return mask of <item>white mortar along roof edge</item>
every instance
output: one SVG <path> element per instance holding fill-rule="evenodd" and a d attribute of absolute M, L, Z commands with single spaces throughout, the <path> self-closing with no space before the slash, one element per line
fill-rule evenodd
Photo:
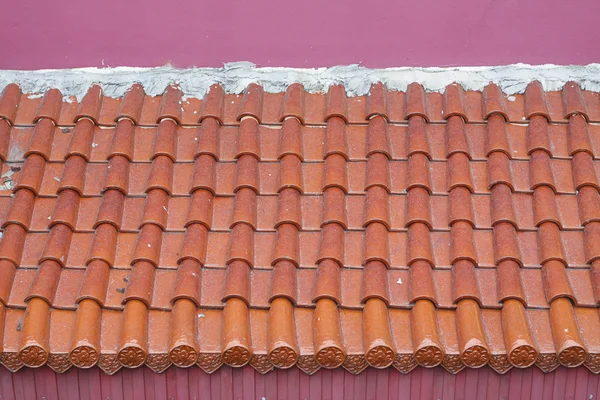
<path fill-rule="evenodd" d="M 251 83 L 258 83 L 268 92 L 282 92 L 292 83 L 300 82 L 308 92 L 327 91 L 332 84 L 341 84 L 345 86 L 348 96 L 366 95 L 372 83 L 382 82 L 391 90 L 405 91 L 408 84 L 418 81 L 428 91 L 443 92 L 445 86 L 454 82 L 461 84 L 467 90 L 481 90 L 492 81 L 508 95 L 522 93 L 530 82 L 538 80 L 546 91 L 560 90 L 568 81 L 577 82 L 583 90 L 600 91 L 600 63 L 581 66 L 536 65 L 518 64 L 503 66 L 462 67 L 405 67 L 381 69 L 370 69 L 358 65 L 338 66 L 326 68 L 310 69 L 275 67 L 258 67 L 250 62 L 227 63 L 221 68 L 198 68 L 180 69 L 169 66 L 150 68 L 127 67 L 62 69 L 26 71 L 12 70 L 0 70 L 0 89 L 11 83 L 18 83 L 24 93 L 42 93 L 51 88 L 58 88 L 66 98 L 74 96 L 80 100 L 92 84 L 100 84 L 106 97 L 121 97 L 133 83 L 143 84 L 146 94 L 153 96 L 162 94 L 168 84 L 178 84 L 186 97 L 202 98 L 213 83 L 220 83 L 227 93 L 241 93 Z"/>

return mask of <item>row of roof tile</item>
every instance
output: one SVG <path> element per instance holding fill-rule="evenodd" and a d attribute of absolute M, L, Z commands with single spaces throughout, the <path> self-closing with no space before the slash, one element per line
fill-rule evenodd
<path fill-rule="evenodd" d="M 102 162 L 117 154 L 122 154 L 131 161 L 148 163 L 155 155 L 163 154 L 178 162 L 192 163 L 199 154 L 211 154 L 220 162 L 232 162 L 245 153 L 252 154 L 263 162 L 276 162 L 287 154 L 294 154 L 306 163 L 323 162 L 326 155 L 335 152 L 352 161 L 365 161 L 371 153 L 381 153 L 393 161 L 407 160 L 413 153 L 423 153 L 432 161 L 446 161 L 450 155 L 458 152 L 463 153 L 472 161 L 487 161 L 487 155 L 498 149 L 515 161 L 528 160 L 536 149 L 543 149 L 554 159 L 567 159 L 581 148 L 593 155 L 600 153 L 600 125 L 585 123 L 584 118 L 572 118 L 568 124 L 548 123 L 542 118 L 533 118 L 529 124 L 504 123 L 501 119 L 493 118 L 486 124 L 466 124 L 460 119 L 451 118 L 447 124 L 429 124 L 413 119 L 406 125 L 387 123 L 381 118 L 374 118 L 364 125 L 347 125 L 337 119 L 326 127 L 301 125 L 298 120 L 290 118 L 281 125 L 270 126 L 256 124 L 247 119 L 239 126 L 221 126 L 212 119 L 207 120 L 199 127 L 184 127 L 173 124 L 162 124 L 161 139 L 170 138 L 155 150 L 153 140 L 156 127 L 144 127 L 121 124 L 116 127 L 99 127 L 89 123 L 78 124 L 77 143 L 71 144 L 73 128 L 58 128 L 47 122 L 33 127 L 0 127 L 11 131 L 1 134 L 5 142 L 0 143 L 0 159 L 12 162 L 22 161 L 25 150 L 35 137 L 34 150 L 53 163 L 62 161 L 71 154 L 79 154 L 90 162 Z M 243 138 L 252 135 L 253 130 L 258 130 L 259 142 L 238 142 L 238 134 Z M 332 136 L 347 138 L 341 143 L 324 145 Z M 121 143 L 113 145 L 113 138 L 118 132 Z M 134 133 L 129 136 L 122 135 L 125 129 L 133 129 Z M 40 142 L 40 136 L 51 142 Z M 125 136 L 131 143 L 121 142 Z"/>
<path fill-rule="evenodd" d="M 481 357 L 477 351 L 468 351 L 472 346 L 464 340 L 472 335 L 468 330 L 468 310 L 444 310 L 432 308 L 394 309 L 378 309 L 371 306 L 362 310 L 340 310 L 341 335 L 339 339 L 345 348 L 342 358 L 324 363 L 325 367 L 338 365 L 353 373 L 359 373 L 370 366 L 377 368 L 393 367 L 404 373 L 408 373 L 418 366 L 431 367 L 439 365 L 454 374 L 467 367 L 480 367 L 483 361 L 499 373 L 504 373 L 515 366 L 524 367 L 535 365 L 545 372 L 551 372 L 559 366 L 584 363 L 592 372 L 598 373 L 597 353 L 600 349 L 593 345 L 588 347 L 591 353 L 587 359 L 581 356 L 571 359 L 557 356 L 557 345 L 552 336 L 556 329 L 557 312 L 566 310 L 525 310 L 524 314 L 509 310 L 518 321 L 507 319 L 505 311 L 485 309 L 480 313 L 490 353 Z M 181 367 L 198 366 L 208 373 L 212 373 L 225 363 L 235 367 L 248 364 L 263 374 L 275 368 L 288 368 L 294 365 L 310 375 L 323 367 L 314 358 L 315 346 L 314 331 L 320 328 L 314 322 L 319 318 L 327 318 L 326 311 L 295 307 L 292 327 L 296 332 L 297 344 L 289 351 L 282 350 L 274 328 L 286 324 L 265 310 L 249 309 L 250 326 L 246 327 L 253 351 L 249 357 L 242 359 L 222 356 L 226 343 L 223 330 L 230 327 L 224 323 L 230 318 L 220 309 L 198 308 L 184 300 L 175 317 L 171 312 L 149 310 L 147 318 L 149 353 L 143 364 L 159 373 L 174 365 Z M 109 374 L 117 372 L 123 365 L 119 356 L 120 335 L 112 326 L 122 324 L 122 311 L 104 309 L 97 317 L 101 319 L 99 334 L 102 338 L 99 357 L 81 347 L 73 349 L 70 337 L 64 334 L 64 326 L 84 329 L 83 324 L 91 322 L 79 320 L 75 311 L 53 310 L 48 325 L 41 328 L 47 330 L 49 355 L 45 364 L 60 373 L 75 367 L 84 368 L 96 365 Z M 180 318 L 184 312 L 195 313 L 198 317 L 191 328 L 198 337 L 198 343 L 185 351 L 171 352 L 178 344 L 173 331 L 173 318 Z M 539 353 L 507 348 L 503 337 L 512 334 L 510 322 L 530 325 L 532 335 L 529 339 L 538 345 Z M 596 343 L 595 334 L 600 328 L 596 309 L 576 308 L 572 311 L 577 321 L 577 326 L 586 345 Z M 17 343 L 23 330 L 14 329 L 23 325 L 25 311 L 17 309 L 5 309 L 6 343 Z M 443 350 L 428 357 L 417 351 L 429 342 L 418 328 L 431 317 L 438 326 L 439 332 L 433 340 Z M 13 371 L 25 367 L 18 355 L 19 347 L 5 347 L 0 362 Z M 389 335 L 382 343 L 380 335 L 383 326 L 389 329 Z M 281 311 L 281 300 L 272 302 L 271 309 Z M 385 321 L 378 318 L 378 311 L 386 313 Z M 370 339 L 394 350 L 371 344 Z M 467 300 L 468 307 L 475 304 Z"/>
<path fill-rule="evenodd" d="M 507 96 L 492 82 L 482 91 L 464 91 L 460 85 L 454 84 L 448 85 L 443 93 L 426 92 L 420 84 L 412 83 L 405 92 L 389 90 L 381 83 L 373 84 L 368 95 L 364 96 L 347 97 L 344 87 L 337 85 L 331 86 L 327 93 L 309 93 L 299 84 L 291 84 L 285 93 L 267 93 L 258 84 L 250 84 L 242 95 L 225 94 L 220 85 L 213 85 L 203 99 L 187 98 L 177 86 L 168 86 L 162 96 L 146 96 L 142 86 L 138 84 L 133 85 L 122 99 L 105 98 L 99 86 L 92 86 L 80 103 L 73 97 L 64 103 L 62 93 L 56 89 L 47 90 L 43 98 L 23 94 L 15 83 L 7 86 L 0 97 L 0 116 L 14 124 L 31 124 L 42 118 L 49 118 L 58 125 L 71 125 L 81 118 L 89 118 L 102 125 L 114 125 L 120 118 L 128 118 L 140 125 L 155 125 L 163 119 L 170 118 L 184 125 L 197 124 L 206 118 L 211 117 L 226 125 L 236 125 L 244 116 L 250 116 L 265 124 L 279 124 L 291 115 L 306 124 L 323 124 L 336 115 L 348 123 L 363 123 L 377 115 L 394 122 L 406 121 L 412 116 L 422 116 L 428 121 L 443 121 L 452 116 L 459 116 L 470 122 L 483 122 L 493 115 L 499 115 L 510 121 L 521 122 L 539 114 L 551 121 L 565 121 L 572 115 L 582 115 L 589 121 L 600 121 L 600 99 L 597 93 L 581 90 L 577 84 L 572 82 L 566 84 L 561 92 L 545 92 L 538 81 L 531 83 L 523 95 Z"/>
<path fill-rule="evenodd" d="M 442 237 L 449 239 L 450 235 L 445 234 L 456 221 L 467 221 L 477 228 L 477 234 L 484 240 L 494 225 L 502 221 L 510 222 L 520 232 L 534 231 L 545 220 L 554 220 L 565 233 L 565 241 L 570 236 L 576 238 L 578 234 L 565 232 L 581 231 L 587 223 L 598 220 L 598 199 L 594 192 L 586 187 L 581 189 L 583 200 L 579 201 L 574 194 L 554 194 L 547 190 L 542 191 L 533 198 L 532 194 L 505 192 L 493 197 L 488 194 L 472 194 L 464 191 L 448 196 L 439 194 L 423 195 L 389 194 L 381 188 L 369 194 L 348 194 L 339 199 L 337 209 L 327 210 L 327 215 L 322 219 L 323 204 L 332 200 L 321 195 L 291 195 L 285 200 L 299 204 L 293 215 L 279 215 L 277 211 L 278 197 L 274 195 L 261 195 L 256 197 L 255 208 L 242 218 L 249 223 L 259 232 L 274 232 L 278 224 L 287 218 L 308 234 L 306 240 L 310 240 L 310 232 L 319 231 L 324 220 L 337 220 L 349 231 L 361 231 L 371 222 L 380 221 L 392 232 L 406 232 L 409 225 L 421 220 Z M 78 233 L 93 232 L 102 201 L 100 195 L 86 195 L 86 190 L 79 204 L 79 211 L 65 217 L 52 215 L 57 205 L 57 197 L 22 198 L 22 201 L 33 203 L 31 216 L 18 215 L 16 210 L 8 214 L 11 201 L 11 196 L 0 196 L 0 217 L 1 221 L 18 223 L 36 233 L 47 232 L 48 228 L 60 219 Z M 187 212 L 198 199 L 188 195 L 168 198 L 166 207 L 168 211 L 155 216 L 143 213 L 145 198 L 140 195 L 110 198 L 119 208 L 119 215 L 108 215 L 102 219 L 110 220 L 122 233 L 137 232 L 142 225 L 150 220 L 158 224 L 167 232 L 183 232 L 187 223 Z M 216 232 L 226 232 L 232 227 L 234 219 L 235 198 L 230 195 L 217 195 L 212 202 L 213 214 L 203 218 L 202 222 Z M 359 235 L 350 232 L 347 240 L 361 240 Z M 456 205 L 454 199 L 465 201 Z M 524 241 L 529 234 L 523 233 Z"/>
<path fill-rule="evenodd" d="M 425 225 L 416 221 L 407 232 L 389 232 L 382 228 L 368 228 L 362 232 L 344 232 L 343 228 L 329 228 L 319 231 L 298 233 L 299 248 L 285 252 L 287 258 L 292 258 L 301 268 L 314 268 L 322 254 L 318 247 L 325 236 L 337 239 L 335 247 L 328 248 L 327 256 L 341 264 L 354 267 L 362 265 L 366 258 L 378 259 L 394 268 L 404 267 L 419 259 L 441 268 L 449 268 L 454 261 L 467 256 L 458 253 L 458 249 L 468 250 L 468 257 L 484 268 L 492 267 L 502 259 L 511 259 L 528 268 L 539 268 L 542 261 L 556 259 L 575 268 L 583 267 L 598 257 L 598 247 L 593 237 L 588 245 L 583 243 L 596 228 L 597 221 L 590 224 L 587 233 L 562 231 L 540 228 L 547 243 L 540 244 L 537 232 L 516 232 L 509 223 L 498 223 L 504 235 L 502 243 L 496 242 L 493 231 L 474 231 L 470 237 L 469 248 L 462 247 L 461 228 L 466 225 L 453 225 L 451 232 L 432 232 L 418 225 Z M 98 227 L 95 231 L 86 233 L 74 232 L 59 249 L 44 247 L 45 240 L 54 238 L 51 232 L 30 232 L 17 239 L 8 238 L 5 245 L 0 248 L 4 253 L 1 258 L 17 262 L 25 268 L 35 268 L 41 258 L 52 258 L 69 268 L 85 268 L 93 249 Z M 235 251 L 243 252 L 245 261 L 255 268 L 270 268 L 283 252 L 277 246 L 279 236 L 275 233 L 256 233 L 236 227 L 242 221 L 238 221 L 230 232 L 209 232 L 206 237 L 211 251 L 200 260 L 208 266 L 218 268 L 241 256 L 234 257 L 227 245 L 237 239 L 244 239 L 243 243 L 236 244 Z M 180 248 L 185 242 L 186 235 L 183 231 L 159 234 L 162 243 L 152 254 L 145 257 L 163 268 L 170 269 L 177 268 L 177 262 L 188 253 Z M 162 229 L 153 221 L 149 221 L 135 232 L 115 233 L 113 240 L 116 247 L 101 257 L 117 268 L 128 268 L 133 257 L 138 256 L 133 246 L 146 225 L 152 225 Z M 19 222 L 11 221 L 4 228 L 8 230 Z M 69 226 L 63 221 L 57 219 L 54 225 Z M 113 226 L 111 221 L 105 220 L 97 224 L 109 224 Z M 372 237 L 377 239 L 377 246 L 371 243 Z M 419 248 L 412 247 L 415 242 L 422 244 Z M 23 249 L 13 248 L 17 244 L 23 245 Z M 331 219 L 328 223 L 339 223 Z"/>
<path fill-rule="evenodd" d="M 374 186 L 381 186 L 392 196 L 405 194 L 406 189 L 421 187 L 434 196 L 440 196 L 447 193 L 448 188 L 465 187 L 475 196 L 490 195 L 491 183 L 503 182 L 517 195 L 530 194 L 533 189 L 542 185 L 550 187 L 559 198 L 569 201 L 567 195 L 573 195 L 586 186 L 599 187 L 600 161 L 584 155 L 577 156 L 575 164 L 565 160 L 552 159 L 539 152 L 532 162 L 511 160 L 496 152 L 488 162 L 471 162 L 464 158 L 454 157 L 452 162 L 430 162 L 426 158 L 416 157 L 408 161 L 372 161 L 368 163 L 358 161 L 346 162 L 342 159 L 325 163 L 299 163 L 258 162 L 255 158 L 237 162 L 218 163 L 205 156 L 196 163 L 173 163 L 173 176 L 159 175 L 158 171 L 163 165 L 153 166 L 149 163 L 134 163 L 125 171 L 110 175 L 111 169 L 121 170 L 130 165 L 126 159 L 113 160 L 109 163 L 87 163 L 83 160 L 64 163 L 47 163 L 45 168 L 40 168 L 45 162 L 41 156 L 32 157 L 25 162 L 13 162 L 5 164 L 11 171 L 10 176 L 18 178 L 20 187 L 28 187 L 40 196 L 51 196 L 68 186 L 86 196 L 96 196 L 102 189 L 102 177 L 109 175 L 111 186 L 130 196 L 143 196 L 148 189 L 146 183 L 150 176 L 153 180 L 151 186 L 160 187 L 174 197 L 186 196 L 193 190 L 204 188 L 221 196 L 232 196 L 239 188 L 247 187 L 266 196 L 276 195 L 283 187 L 296 186 L 306 195 L 318 195 L 322 193 L 322 188 L 336 185 L 343 191 L 351 195 L 365 195 L 365 189 Z M 95 178 L 79 182 L 69 181 L 70 177 L 64 175 L 78 168 L 77 163 L 81 163 L 85 175 Z M 215 171 L 212 176 L 199 176 L 197 170 L 209 169 Z M 10 188 L 0 187 L 0 195 L 10 194 Z M 335 163 L 345 166 L 343 170 L 335 169 Z M 236 171 L 243 168 L 246 173 L 242 177 Z M 495 170 L 487 170 L 488 164 L 494 164 Z M 532 169 L 532 164 L 538 164 L 540 168 Z M 167 158 L 160 163 L 171 163 Z"/>
<path fill-rule="evenodd" d="M 587 268 L 566 268 L 563 274 L 555 263 L 548 269 L 518 268 L 516 263 L 497 271 L 490 268 L 470 268 L 461 262 L 455 269 L 425 268 L 421 265 L 410 269 L 385 269 L 382 263 L 363 268 L 344 268 L 325 286 L 316 287 L 317 270 L 313 268 L 292 268 L 294 262 L 289 262 L 281 273 L 271 269 L 252 269 L 248 275 L 248 285 L 242 282 L 225 286 L 228 270 L 224 268 L 204 268 L 198 271 L 198 282 L 189 288 L 181 282 L 175 269 L 157 269 L 151 284 L 152 290 L 141 295 L 126 290 L 132 270 L 116 268 L 97 271 L 97 281 L 86 281 L 84 269 L 64 268 L 49 287 L 56 287 L 56 293 L 48 293 L 47 287 L 35 293 L 30 290 L 38 270 L 29 268 L 16 269 L 13 280 L 19 283 L 11 288 L 6 280 L 0 288 L 0 302 L 11 308 L 26 309 L 28 298 L 39 296 L 56 309 L 76 311 L 78 302 L 91 297 L 106 309 L 122 310 L 124 303 L 133 298 L 141 299 L 150 309 L 170 311 L 174 301 L 180 298 L 187 298 L 201 308 L 222 309 L 225 301 L 231 297 L 241 298 L 252 309 L 268 309 L 273 298 L 283 294 L 298 307 L 314 308 L 316 299 L 329 296 L 338 303 L 341 309 L 363 309 L 365 301 L 370 298 L 381 298 L 390 309 L 410 309 L 417 299 L 430 299 L 439 309 L 455 309 L 459 300 L 469 297 L 486 309 L 501 309 L 503 301 L 511 298 L 518 299 L 525 307 L 533 309 L 549 309 L 549 302 L 559 296 L 571 298 L 577 306 L 595 308 L 600 300 L 596 281 L 591 280 Z M 0 263 L 3 278 L 13 276 L 10 264 L 5 260 Z"/>

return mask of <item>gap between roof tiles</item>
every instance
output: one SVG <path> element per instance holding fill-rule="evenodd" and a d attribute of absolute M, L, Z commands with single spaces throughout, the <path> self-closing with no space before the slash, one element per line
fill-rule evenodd
<path fill-rule="evenodd" d="M 270 129 L 279 129 L 284 125 L 280 124 L 259 123 L 258 126 Z M 507 125 L 523 126 L 525 127 L 529 126 L 529 120 L 521 122 L 517 121 L 506 121 Z M 390 121 L 386 123 L 390 126 L 402 126 L 406 127 L 409 125 L 408 121 Z M 467 121 L 464 125 L 481 126 L 487 126 L 487 121 Z M 203 125 L 199 123 L 197 124 L 184 124 L 178 125 L 182 128 L 194 129 L 199 128 Z M 327 128 L 327 124 L 321 124 L 307 123 L 302 126 L 313 128 Z M 59 129 L 73 129 L 77 126 L 74 124 L 60 124 L 55 126 Z M 351 127 L 368 127 L 369 123 L 358 123 L 350 122 L 345 125 Z M 36 124 L 15 124 L 11 127 L 18 128 L 35 128 Z M 116 128 L 116 124 L 97 124 L 96 126 L 102 129 L 112 129 Z M 158 124 L 154 124 L 150 125 L 146 124 L 140 124 L 135 127 L 152 129 L 154 128 L 158 128 Z M 447 125 L 447 121 L 430 121 L 427 125 L 438 125 L 440 126 Z M 552 121 L 551 125 L 568 125 L 568 121 Z M 220 127 L 231 127 L 233 128 L 241 126 L 238 124 L 224 124 Z M 588 123 L 593 126 L 600 126 L 600 122 L 589 121 Z M 70 131 L 63 133 L 72 133 Z"/>

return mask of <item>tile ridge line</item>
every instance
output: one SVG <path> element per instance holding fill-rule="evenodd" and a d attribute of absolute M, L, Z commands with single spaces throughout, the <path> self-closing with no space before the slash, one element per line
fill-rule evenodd
<path fill-rule="evenodd" d="M 443 92 L 446 86 L 455 82 L 461 84 L 466 90 L 481 90 L 491 82 L 497 84 L 506 95 L 522 93 L 530 82 L 538 80 L 546 91 L 559 90 L 569 81 L 578 83 L 583 90 L 600 91 L 600 64 L 576 65 L 563 66 L 550 64 L 540 65 L 516 64 L 500 66 L 410 67 L 372 69 L 357 65 L 348 65 L 314 69 L 279 67 L 260 67 L 248 62 L 226 63 L 223 68 L 194 68 L 180 69 L 169 66 L 146 68 L 128 67 L 98 68 L 55 69 L 24 71 L 14 70 L 0 70 L 0 88 L 12 83 L 18 83 L 25 93 L 42 93 L 51 88 L 59 88 L 64 96 L 75 96 L 80 100 L 94 82 L 101 85 L 106 97 L 122 97 L 133 83 L 141 83 L 146 93 L 153 96 L 162 94 L 169 85 L 174 84 L 180 87 L 184 96 L 202 98 L 209 90 L 212 84 L 221 84 L 226 93 L 242 93 L 250 83 L 259 83 L 266 92 L 282 92 L 292 83 L 301 83 L 308 92 L 327 91 L 331 85 L 343 84 L 349 97 L 368 94 L 372 83 L 383 82 L 388 89 L 405 91 L 411 82 L 419 82 L 426 91 Z"/>

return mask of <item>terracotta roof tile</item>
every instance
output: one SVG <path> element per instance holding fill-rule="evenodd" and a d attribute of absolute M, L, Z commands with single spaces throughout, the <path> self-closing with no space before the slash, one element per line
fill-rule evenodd
<path fill-rule="evenodd" d="M 10 370 L 47 365 L 59 372 L 98 365 L 108 373 L 145 364 L 156 371 L 196 364 L 209 373 L 224 365 L 250 365 L 262 373 L 295 365 L 307 373 L 340 366 L 356 374 L 369 366 L 409 372 L 418 365 L 443 367 L 452 372 L 489 365 L 500 373 L 535 364 L 546 373 L 558 367 L 583 365 L 597 373 L 600 235 L 600 141 L 598 96 L 569 83 L 561 92 L 545 92 L 534 81 L 522 96 L 506 97 L 494 83 L 477 93 L 451 84 L 443 94 L 426 92 L 415 82 L 403 94 L 374 83 L 368 96 L 348 97 L 342 86 L 334 86 L 326 93 L 308 93 L 297 83 L 282 93 L 270 94 L 254 83 L 240 95 L 225 94 L 220 85 L 213 86 L 204 99 L 184 99 L 179 88 L 170 85 L 160 97 L 145 96 L 142 86 L 134 85 L 122 100 L 104 97 L 99 86 L 92 86 L 81 102 L 63 102 L 59 91 L 50 89 L 43 98 L 30 98 L 15 85 L 8 85 L 0 96 L 0 160 L 3 180 L 0 195 L 0 301 L 4 310 L 1 362 Z"/>

